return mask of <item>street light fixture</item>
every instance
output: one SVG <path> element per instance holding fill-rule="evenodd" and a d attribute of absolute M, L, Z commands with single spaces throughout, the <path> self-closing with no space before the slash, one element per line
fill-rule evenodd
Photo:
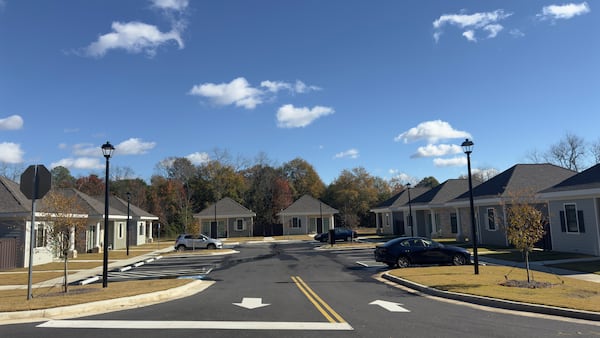
<path fill-rule="evenodd" d="M 106 159 L 105 187 L 105 204 L 104 217 L 105 215 L 104 224 L 104 231 L 103 254 L 103 288 L 106 288 L 108 285 L 108 246 L 109 236 L 108 229 L 109 207 L 109 160 L 113 153 L 115 148 L 108 141 L 102 145 L 102 149 L 103 155 Z"/>
<path fill-rule="evenodd" d="M 412 184 L 408 183 L 406 184 L 408 195 L 409 214 L 409 226 L 411 230 L 411 236 L 414 236 L 413 224 L 412 215 L 412 205 L 410 193 L 411 185 Z"/>
<path fill-rule="evenodd" d="M 129 256 L 130 240 L 130 202 L 131 194 L 132 193 L 128 192 L 126 193 L 127 197 L 127 214 L 126 233 L 126 255 Z"/>
<path fill-rule="evenodd" d="M 467 155 L 468 173 L 469 192 L 470 200 L 470 212 L 471 216 L 472 236 L 472 240 L 474 263 L 474 274 L 479 274 L 478 254 L 477 249 L 477 231 L 475 219 L 474 206 L 473 197 L 472 178 L 471 171 L 470 156 L 472 152 L 474 143 L 470 139 L 466 139 L 461 145 L 465 154 Z"/>

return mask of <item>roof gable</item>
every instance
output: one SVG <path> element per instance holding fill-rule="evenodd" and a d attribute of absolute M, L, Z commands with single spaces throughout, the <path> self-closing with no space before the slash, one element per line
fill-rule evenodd
<path fill-rule="evenodd" d="M 326 214 L 335 214 L 339 212 L 338 210 L 309 195 L 304 195 L 298 199 L 287 208 L 278 214 L 281 215 L 288 215 L 313 214 L 317 214 L 321 213 Z"/>
<path fill-rule="evenodd" d="M 229 197 L 226 197 L 209 206 L 198 213 L 194 215 L 194 217 L 201 218 L 211 217 L 215 216 L 215 214 L 221 217 L 234 216 L 252 217 L 256 215 L 255 213 L 240 204 Z"/>

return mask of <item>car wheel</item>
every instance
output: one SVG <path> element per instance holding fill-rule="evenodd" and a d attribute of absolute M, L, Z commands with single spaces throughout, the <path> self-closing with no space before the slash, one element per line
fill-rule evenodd
<path fill-rule="evenodd" d="M 211 243 L 207 245 L 207 249 L 211 250 L 215 250 L 216 249 L 216 245 L 213 243 Z"/>
<path fill-rule="evenodd" d="M 408 258 L 404 256 L 399 256 L 397 260 L 397 266 L 400 268 L 405 268 L 409 266 L 410 264 L 410 262 Z"/>
<path fill-rule="evenodd" d="M 179 252 L 181 252 L 185 251 L 186 247 L 183 245 L 179 245 L 177 248 L 178 253 Z"/>
<path fill-rule="evenodd" d="M 462 255 L 458 254 L 455 254 L 453 257 L 452 261 L 454 265 L 462 265 L 466 264 L 466 258 Z"/>

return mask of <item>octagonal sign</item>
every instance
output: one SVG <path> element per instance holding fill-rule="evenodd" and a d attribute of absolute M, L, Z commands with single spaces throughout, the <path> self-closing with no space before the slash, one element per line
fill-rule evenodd
<path fill-rule="evenodd" d="M 47 168 L 43 165 L 31 165 L 25 170 L 21 176 L 20 183 L 20 189 L 23 194 L 29 199 L 39 199 L 43 197 L 50 189 L 51 185 L 51 175 Z"/>

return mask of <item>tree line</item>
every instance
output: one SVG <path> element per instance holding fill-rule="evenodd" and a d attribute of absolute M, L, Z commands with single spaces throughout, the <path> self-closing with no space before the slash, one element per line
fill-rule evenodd
<path fill-rule="evenodd" d="M 161 224 L 167 235 L 193 231 L 197 232 L 198 224 L 193 215 L 224 197 L 229 197 L 256 213 L 255 222 L 259 224 L 273 224 L 279 222 L 277 214 L 303 195 L 308 194 L 339 210 L 336 221 L 339 226 L 355 227 L 359 225 L 374 226 L 374 219 L 369 211 L 371 207 L 389 198 L 405 187 L 396 179 L 388 181 L 371 175 L 362 167 L 342 171 L 340 175 L 331 183 L 326 186 L 312 165 L 303 159 L 297 158 L 280 165 L 274 165 L 262 154 L 252 165 L 243 165 L 235 164 L 224 157 L 206 162 L 200 165 L 194 165 L 189 159 L 182 157 L 174 157 L 161 161 L 156 167 L 155 173 L 151 178 L 149 183 L 141 179 L 125 178 L 130 174 L 128 169 L 116 168 L 115 175 L 111 176 L 109 184 L 110 193 L 126 200 L 128 191 L 131 203 L 159 217 Z M 100 196 L 104 194 L 104 180 L 95 174 L 74 178 L 66 167 L 58 167 L 51 169 L 53 188 L 73 187 L 92 196 Z M 428 177 L 420 184 L 435 185 L 439 183 L 432 177 Z"/>

